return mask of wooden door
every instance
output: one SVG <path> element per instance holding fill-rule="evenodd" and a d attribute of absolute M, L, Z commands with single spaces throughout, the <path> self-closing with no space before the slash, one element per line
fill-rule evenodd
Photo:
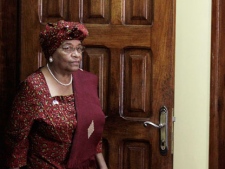
<path fill-rule="evenodd" d="M 44 63 L 42 53 L 38 41 L 38 34 L 47 22 L 54 22 L 61 19 L 83 22 L 89 30 L 90 36 L 85 39 L 86 52 L 84 53 L 82 67 L 84 69 L 94 73 L 99 77 L 99 95 L 104 112 L 106 116 L 106 123 L 103 136 L 104 144 L 104 155 L 107 163 L 110 169 L 172 169 L 172 143 L 171 139 L 172 131 L 172 114 L 174 99 L 174 22 L 175 0 L 83 0 L 79 1 L 71 0 L 20 0 L 21 10 L 20 16 L 21 20 L 21 80 Z M 159 130 L 150 126 L 144 127 L 143 122 L 148 120 L 159 124 L 159 111 L 162 106 L 166 106 L 169 112 L 168 119 L 169 126 L 168 133 L 168 153 L 164 156 L 160 154 L 159 147 Z"/>

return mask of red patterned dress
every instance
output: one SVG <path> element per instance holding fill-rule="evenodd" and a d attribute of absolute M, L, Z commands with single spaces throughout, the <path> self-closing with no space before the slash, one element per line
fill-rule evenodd
<path fill-rule="evenodd" d="M 65 96 L 59 96 L 51 97 L 49 89 L 44 76 L 40 70 L 38 70 L 31 75 L 21 84 L 21 88 L 14 101 L 11 118 L 6 133 L 7 163 L 7 167 L 17 167 L 26 166 L 31 169 L 51 169 L 55 168 L 60 169 L 65 169 L 65 165 L 67 161 L 71 146 L 72 138 L 75 131 L 77 122 L 76 119 L 76 112 L 74 106 L 74 99 L 73 95 Z M 102 152 L 101 145 L 101 140 L 96 149 L 96 153 Z"/>

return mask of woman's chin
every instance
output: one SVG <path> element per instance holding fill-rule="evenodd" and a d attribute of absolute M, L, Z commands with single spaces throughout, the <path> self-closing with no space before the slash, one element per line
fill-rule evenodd
<path fill-rule="evenodd" d="M 78 66 L 73 66 L 71 70 L 73 72 L 79 70 L 81 68 Z"/>

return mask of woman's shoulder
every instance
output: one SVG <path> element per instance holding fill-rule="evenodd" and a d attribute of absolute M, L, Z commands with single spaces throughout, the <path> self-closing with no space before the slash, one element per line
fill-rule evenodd
<path fill-rule="evenodd" d="M 49 94 L 47 86 L 45 80 L 44 76 L 41 71 L 42 70 L 38 70 L 27 76 L 27 78 L 25 80 L 20 83 L 17 89 L 16 96 L 22 98 L 20 97 L 29 98 L 29 100 L 33 100 L 33 101 L 48 97 L 49 97 Z"/>
<path fill-rule="evenodd" d="M 26 79 L 24 79 L 20 84 L 20 88 L 21 86 L 25 87 L 40 88 L 40 85 L 44 83 L 44 77 L 40 69 L 38 69 L 26 77 Z"/>
<path fill-rule="evenodd" d="M 43 75 L 40 69 L 38 69 L 32 73 L 26 77 L 27 78 L 23 81 L 26 82 L 32 82 L 37 80 L 38 79 L 43 79 Z"/>

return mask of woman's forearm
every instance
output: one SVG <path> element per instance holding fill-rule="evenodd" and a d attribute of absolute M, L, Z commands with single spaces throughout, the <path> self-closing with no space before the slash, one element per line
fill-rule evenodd
<path fill-rule="evenodd" d="M 108 169 L 106 164 L 102 153 L 98 153 L 97 155 L 96 153 L 96 158 L 99 166 L 100 168 L 101 169 Z"/>

